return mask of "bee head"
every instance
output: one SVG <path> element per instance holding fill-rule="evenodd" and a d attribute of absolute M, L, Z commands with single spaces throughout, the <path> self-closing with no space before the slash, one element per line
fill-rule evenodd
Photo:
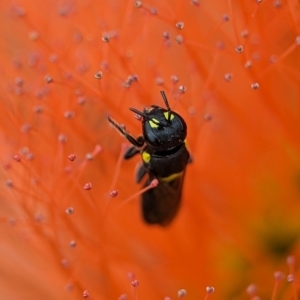
<path fill-rule="evenodd" d="M 163 98 L 167 107 L 167 109 L 158 106 L 152 105 L 149 109 L 145 108 L 143 112 L 141 112 L 133 108 L 129 109 L 134 112 L 143 117 L 142 125 L 143 135 L 145 142 L 148 146 L 152 148 L 156 151 L 167 151 L 172 149 L 182 144 L 186 138 L 187 132 L 187 128 L 186 124 L 184 120 L 180 115 L 173 111 L 171 111 L 164 92 L 161 92 Z"/>

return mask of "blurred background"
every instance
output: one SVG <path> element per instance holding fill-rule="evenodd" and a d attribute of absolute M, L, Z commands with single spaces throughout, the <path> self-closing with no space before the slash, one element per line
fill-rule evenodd
<path fill-rule="evenodd" d="M 209 299 L 296 299 L 298 292 L 300 185 L 300 82 L 299 77 L 300 55 L 300 3 L 292 0 L 252 1 L 180 0 L 176 1 L 70 0 L 39 1 L 35 0 L 2 0 L 0 4 L 0 68 L 1 72 L 0 93 L 0 161 L 0 221 L 1 241 L 0 245 L 1 299 L 99 299 L 178 299 L 177 290 L 186 289 L 186 299 L 205 299 L 207 285 L 216 289 Z M 168 227 L 150 226 L 142 220 L 139 195 L 125 202 L 142 188 L 135 181 L 134 175 L 140 156 L 124 162 L 121 157 L 129 144 L 107 121 L 107 114 L 122 124 L 135 136 L 141 135 L 141 124 L 127 108 L 132 107 L 140 110 L 153 104 L 163 106 L 160 90 L 165 91 L 172 109 L 185 118 L 188 128 L 187 143 L 194 162 L 187 166 L 180 213 Z M 118 197 L 111 198 L 110 190 L 118 190 Z M 135 288 L 130 283 L 137 279 L 140 285 Z"/>

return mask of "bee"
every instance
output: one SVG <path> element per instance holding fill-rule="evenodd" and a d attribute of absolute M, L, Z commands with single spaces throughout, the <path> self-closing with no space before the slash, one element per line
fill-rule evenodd
<path fill-rule="evenodd" d="M 149 175 L 144 187 L 149 185 L 156 178 L 159 183 L 157 187 L 150 189 L 142 194 L 141 200 L 142 216 L 146 223 L 151 224 L 168 225 L 175 217 L 180 207 L 182 190 L 186 167 L 190 160 L 190 156 L 186 146 L 187 126 L 183 118 L 171 109 L 164 91 L 160 91 L 161 95 L 164 101 L 166 108 L 154 105 L 149 108 L 145 108 L 142 112 L 134 108 L 128 108 L 133 112 L 142 118 L 142 131 L 143 135 L 136 138 L 131 135 L 125 128 L 125 126 L 119 124 L 108 115 L 108 121 L 133 145 L 124 153 L 124 159 L 129 159 L 137 154 L 141 154 L 142 162 L 137 171 L 136 176 L 136 182 L 139 184 L 146 174 Z"/>

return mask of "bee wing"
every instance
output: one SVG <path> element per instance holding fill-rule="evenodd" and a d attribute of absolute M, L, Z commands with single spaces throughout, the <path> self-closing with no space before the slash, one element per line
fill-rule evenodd
<path fill-rule="evenodd" d="M 164 226 L 168 225 L 172 221 L 176 215 L 179 209 L 181 202 L 181 196 L 184 177 L 184 171 L 180 175 L 173 180 L 168 182 L 158 178 L 159 182 L 158 186 L 154 188 L 149 190 L 142 195 L 142 214 L 145 221 L 150 224 L 158 224 Z M 145 186 L 149 185 L 150 183 L 155 177 L 151 176 L 147 181 Z"/>

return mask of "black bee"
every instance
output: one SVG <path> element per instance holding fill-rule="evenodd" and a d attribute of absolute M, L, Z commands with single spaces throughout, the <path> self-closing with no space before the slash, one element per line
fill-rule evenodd
<path fill-rule="evenodd" d="M 159 182 L 158 186 L 149 190 L 142 194 L 142 214 L 145 221 L 150 224 L 168 225 L 172 221 L 180 207 L 182 188 L 186 166 L 190 159 L 189 153 L 186 147 L 185 141 L 187 133 L 187 127 L 183 118 L 178 114 L 171 110 L 165 94 L 162 90 L 161 93 L 166 109 L 152 104 L 150 108 L 145 108 L 143 112 L 139 111 L 134 108 L 128 108 L 133 112 L 142 117 L 142 127 L 143 135 L 135 139 L 124 127 L 120 125 L 108 115 L 108 120 L 113 126 L 117 128 L 120 132 L 133 146 L 128 149 L 124 155 L 124 159 L 128 159 L 141 152 L 142 160 L 142 164 L 137 171 L 136 180 L 138 184 L 147 173 L 148 177 L 144 187 L 149 185 L 153 179 L 157 179 Z"/>

